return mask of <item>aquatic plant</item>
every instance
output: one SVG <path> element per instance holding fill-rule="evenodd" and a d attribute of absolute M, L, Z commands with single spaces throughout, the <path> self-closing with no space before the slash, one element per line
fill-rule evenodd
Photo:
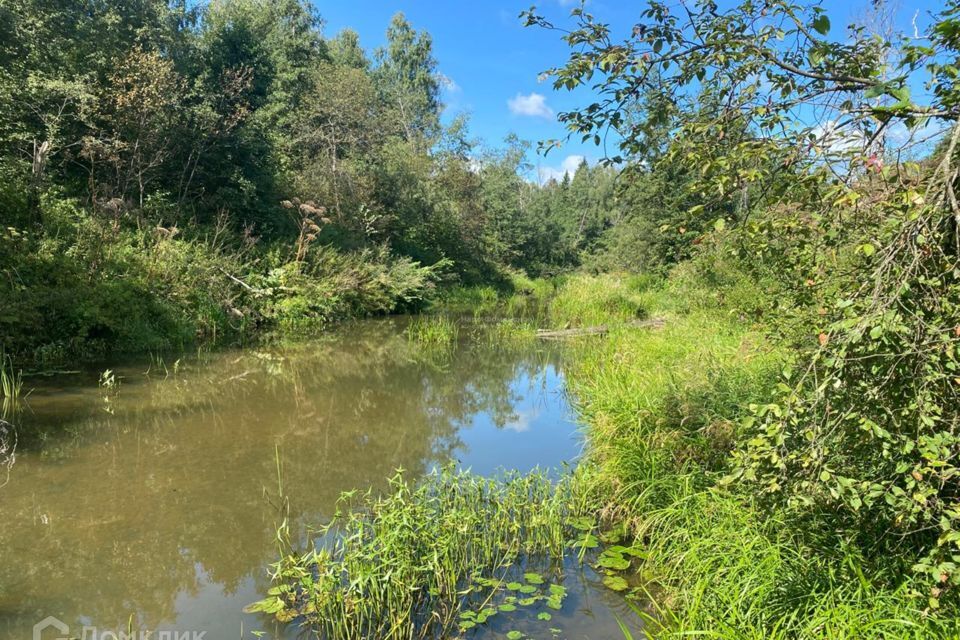
<path fill-rule="evenodd" d="M 507 318 L 485 326 L 478 331 L 478 339 L 481 343 L 495 347 L 504 348 L 527 347 L 536 341 L 536 327 L 529 322 L 511 318 Z"/>
<path fill-rule="evenodd" d="M 4 352 L 0 350 L 0 396 L 6 401 L 17 401 L 21 399 L 23 391 L 23 387 L 22 370 L 16 370 L 11 357 Z"/>
<path fill-rule="evenodd" d="M 118 381 L 114 371 L 110 369 L 107 369 L 101 373 L 99 380 L 99 386 L 103 389 L 113 389 L 118 385 Z"/>
<path fill-rule="evenodd" d="M 419 316 L 410 323 L 405 332 L 410 341 L 426 348 L 435 349 L 448 349 L 456 343 L 459 335 L 459 326 L 455 321 L 446 316 L 439 315 L 437 316 Z"/>
<path fill-rule="evenodd" d="M 286 520 L 279 534 L 286 550 L 283 558 L 275 565 L 274 584 L 266 598 L 247 609 L 271 614 L 286 622 L 298 617 L 320 638 L 436 638 L 484 624 L 490 617 L 522 607 L 545 607 L 538 619 L 549 620 L 549 609 L 560 609 L 565 592 L 558 580 L 550 580 L 550 571 L 557 571 L 568 548 L 570 521 L 586 508 L 584 498 L 569 479 L 553 483 L 545 473 L 507 474 L 503 479 L 488 479 L 448 468 L 433 472 L 417 485 L 396 474 L 385 496 L 345 494 L 334 520 L 320 530 L 315 547 L 303 553 L 289 549 L 290 530 Z M 545 575 L 530 569 L 546 567 Z"/>

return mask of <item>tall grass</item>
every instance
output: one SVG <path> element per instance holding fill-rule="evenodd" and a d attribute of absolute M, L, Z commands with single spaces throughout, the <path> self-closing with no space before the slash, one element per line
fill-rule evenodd
<path fill-rule="evenodd" d="M 630 281 L 613 275 L 597 276 L 576 275 L 564 279 L 549 303 L 548 319 L 553 327 L 581 327 L 615 324 L 647 316 L 650 296 L 642 289 L 634 288 L 641 281 Z"/>
<path fill-rule="evenodd" d="M 448 313 L 467 313 L 479 316 L 493 313 L 496 309 L 500 302 L 500 293 L 495 287 L 487 285 L 481 286 L 465 286 L 449 288 L 442 292 L 433 305 L 433 310 Z"/>
<path fill-rule="evenodd" d="M 530 347 L 536 343 L 536 326 L 527 321 L 513 318 L 506 318 L 480 328 L 477 333 L 477 341 L 487 346 L 506 349 Z"/>
<path fill-rule="evenodd" d="M 432 350 L 448 350 L 456 344 L 459 336 L 459 324 L 454 320 L 444 315 L 428 316 L 419 316 L 412 320 L 405 331 L 408 340 L 422 347 Z"/>
<path fill-rule="evenodd" d="M 700 637 L 773 639 L 808 638 L 839 639 L 956 637 L 960 630 L 955 617 L 936 618 L 925 614 L 926 600 L 911 595 L 909 583 L 892 588 L 875 586 L 866 564 L 853 549 L 837 554 L 806 546 L 791 521 L 785 514 L 758 509 L 748 498 L 718 489 L 696 490 L 691 483 L 675 494 L 665 507 L 650 510 L 635 519 L 636 530 L 648 543 L 649 560 L 665 587 L 656 597 L 660 613 L 654 637 Z"/>
<path fill-rule="evenodd" d="M 666 316 L 665 327 L 655 330 L 616 329 L 604 340 L 581 343 L 567 370 L 574 404 L 588 426 L 587 487 L 606 522 L 628 526 L 647 551 L 643 572 L 659 582 L 649 593 L 657 614 L 649 619 L 648 633 L 657 638 L 909 638 L 960 637 L 960 625 L 954 612 L 938 613 L 928 609 L 926 594 L 916 593 L 896 558 L 867 560 L 861 551 L 848 545 L 820 544 L 830 532 L 808 532 L 805 523 L 783 509 L 770 506 L 724 482 L 731 449 L 737 445 L 741 420 L 749 403 L 763 400 L 775 386 L 784 356 L 762 333 L 708 304 L 676 304 L 669 289 L 647 292 L 650 313 Z M 577 284 L 578 290 L 606 286 L 600 278 Z M 594 300 L 616 295 L 617 286 L 606 293 L 593 291 Z"/>
<path fill-rule="evenodd" d="M 23 387 L 22 370 L 15 370 L 12 358 L 2 351 L 0 351 L 0 397 L 6 402 L 15 402 L 21 399 L 23 391 Z"/>
<path fill-rule="evenodd" d="M 550 587 L 549 579 L 529 572 L 528 563 L 538 558 L 560 560 L 565 552 L 569 519 L 582 501 L 569 481 L 556 485 L 545 475 L 537 472 L 527 475 L 511 474 L 498 481 L 444 468 L 415 485 L 396 475 L 386 496 L 346 496 L 337 517 L 319 532 L 319 544 L 302 553 L 290 550 L 275 567 L 274 586 L 267 598 L 248 609 L 272 614 L 285 621 L 298 617 L 317 637 L 349 640 L 363 638 L 446 638 L 460 629 L 473 628 L 498 612 L 509 612 L 522 603 L 508 592 L 518 579 L 527 583 L 520 591 L 531 606 L 540 602 L 558 609 L 563 587 Z M 281 527 L 281 540 L 289 544 L 289 529 Z"/>

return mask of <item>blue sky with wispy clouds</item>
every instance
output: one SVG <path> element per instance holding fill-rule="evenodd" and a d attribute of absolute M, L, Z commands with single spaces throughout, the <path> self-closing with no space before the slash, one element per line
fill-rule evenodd
<path fill-rule="evenodd" d="M 357 30 L 368 53 L 384 43 L 386 28 L 393 14 L 402 10 L 415 28 L 430 31 L 441 71 L 449 81 L 443 95 L 448 115 L 464 112 L 470 114 L 471 132 L 491 145 L 499 145 L 510 132 L 534 143 L 529 159 L 544 177 L 562 175 L 563 171 L 575 169 L 582 157 L 593 163 L 604 155 L 603 149 L 574 140 L 545 157 L 536 155 L 536 141 L 564 136 L 565 130 L 556 120 L 556 113 L 582 105 L 590 98 L 587 90 L 554 92 L 549 81 L 540 82 L 538 77 L 544 70 L 565 61 L 569 51 L 557 33 L 523 27 L 518 15 L 535 0 L 481 0 L 473 3 L 436 0 L 314 0 L 326 24 L 325 33 L 330 36 L 347 27 Z M 638 19 L 646 3 L 638 0 L 592 0 L 588 5 L 589 11 L 625 35 Z M 914 23 L 921 34 L 929 23 L 929 15 L 943 7 L 939 0 L 886 0 L 894 5 L 897 27 L 912 34 Z M 835 29 L 864 14 L 871 0 L 826 0 L 823 4 L 831 16 Z M 578 0 L 543 0 L 537 4 L 538 10 L 556 23 L 562 24 Z"/>

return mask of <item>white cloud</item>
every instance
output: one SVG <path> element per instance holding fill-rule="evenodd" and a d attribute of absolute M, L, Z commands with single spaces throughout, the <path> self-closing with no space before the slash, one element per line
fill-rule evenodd
<path fill-rule="evenodd" d="M 554 116 L 554 112 L 546 103 L 546 98 L 542 95 L 534 92 L 528 95 L 517 94 L 514 98 L 508 100 L 508 106 L 511 112 L 516 115 L 539 117 L 550 119 Z"/>
<path fill-rule="evenodd" d="M 528 411 L 520 411 L 516 413 L 511 421 L 503 425 L 504 429 L 513 431 L 517 433 L 523 433 L 529 431 L 532 425 L 536 420 L 541 412 L 535 408 Z"/>
<path fill-rule="evenodd" d="M 811 131 L 821 152 L 825 154 L 832 155 L 847 153 L 863 149 L 867 143 L 867 139 L 863 132 L 844 127 L 836 120 L 828 120 L 815 126 Z"/>
<path fill-rule="evenodd" d="M 561 163 L 559 167 L 554 167 L 546 166 L 537 168 L 537 176 L 538 180 L 542 185 L 552 180 L 561 181 L 565 175 L 569 175 L 572 179 L 573 175 L 579 167 L 586 159 L 583 155 L 568 155 Z"/>
<path fill-rule="evenodd" d="M 437 74 L 437 78 L 441 87 L 449 93 L 457 93 L 461 91 L 461 87 L 450 77 L 441 73 Z"/>

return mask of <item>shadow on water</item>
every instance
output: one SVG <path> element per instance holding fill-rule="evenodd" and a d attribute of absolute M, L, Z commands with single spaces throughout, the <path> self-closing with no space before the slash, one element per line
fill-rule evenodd
<path fill-rule="evenodd" d="M 85 626 L 116 632 L 129 629 L 205 631 L 208 639 L 253 637 L 250 631 L 265 628 L 264 618 L 240 612 L 270 586 L 266 568 L 275 558 L 277 470 L 274 449 L 279 452 L 294 525 L 302 529 L 326 520 L 342 490 L 385 487 L 387 477 L 401 467 L 413 478 L 453 459 L 481 474 L 500 468 L 556 467 L 577 457 L 581 442 L 562 393 L 562 354 L 553 344 L 506 348 L 472 339 L 466 330 L 452 353 L 426 356 L 402 335 L 403 318 L 357 322 L 332 335 L 309 343 L 202 355 L 173 362 L 139 362 L 112 367 L 118 386 L 98 386 L 99 371 L 32 381 L 29 401 L 9 420 L 16 424 L 16 460 L 0 493 L 5 513 L 0 525 L 0 633 L 12 638 L 28 638 L 35 623 L 51 614 L 69 624 L 75 636 Z M 576 637 L 616 637 L 616 626 L 607 612 L 603 625 L 587 624 Z M 577 597 L 585 608 L 596 608 L 586 598 L 608 598 L 609 594 L 584 588 Z"/>

